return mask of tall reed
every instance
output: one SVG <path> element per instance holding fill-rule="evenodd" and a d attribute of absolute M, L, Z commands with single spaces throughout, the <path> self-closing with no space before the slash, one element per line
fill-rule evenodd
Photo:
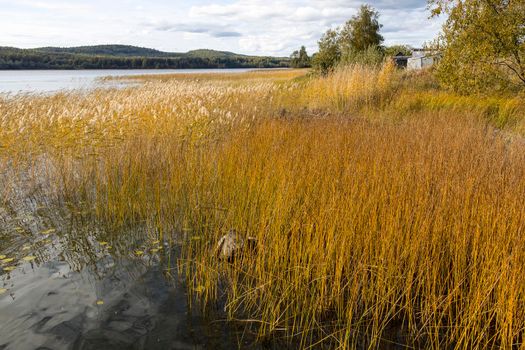
<path fill-rule="evenodd" d="M 255 326 L 261 337 L 284 337 L 300 347 L 354 348 L 383 346 L 385 341 L 402 341 L 408 345 L 430 348 L 514 348 L 522 346 L 525 323 L 525 180 L 525 145 L 518 136 L 512 140 L 473 110 L 415 109 L 405 118 L 388 118 L 405 79 L 389 65 L 376 69 L 355 66 L 323 78 L 299 78 L 292 71 L 285 82 L 282 71 L 275 80 L 251 72 L 247 79 L 163 78 L 131 89 L 40 97 L 6 98 L 0 103 L 1 166 L 29 168 L 44 163 L 48 180 L 57 187 L 56 198 L 73 203 L 87 203 L 96 210 L 98 219 L 116 227 L 147 221 L 169 238 L 183 243 L 181 266 L 190 287 L 208 305 L 225 297 L 224 309 L 229 317 Z M 214 244 L 230 229 L 257 238 L 257 252 L 241 255 L 232 263 L 217 260 Z"/>

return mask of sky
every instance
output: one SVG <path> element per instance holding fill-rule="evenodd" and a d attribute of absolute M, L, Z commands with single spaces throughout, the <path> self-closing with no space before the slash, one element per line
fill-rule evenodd
<path fill-rule="evenodd" d="M 51 46 L 63 47 L 106 44 L 120 44 L 141 46 L 172 52 L 184 52 L 195 49 L 205 48 L 237 52 L 242 54 L 286 56 L 304 44 L 310 54 L 317 50 L 317 41 L 326 30 L 341 25 L 356 13 L 362 2 L 351 0 L 185 0 L 0 0 L 0 46 L 10 46 L 24 48 Z M 382 32 L 386 45 L 407 44 L 417 47 L 434 38 L 440 30 L 443 19 L 430 19 L 425 0 L 371 0 L 367 2 L 380 12 L 380 21 L 383 25 Z"/>

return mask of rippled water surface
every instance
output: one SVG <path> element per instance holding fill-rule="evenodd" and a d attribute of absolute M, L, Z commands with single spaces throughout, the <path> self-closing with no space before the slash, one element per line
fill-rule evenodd
<path fill-rule="evenodd" d="M 94 221 L 87 208 L 79 209 L 65 205 L 57 207 L 42 190 L 48 185 L 30 180 L 25 183 L 11 174 L 1 174 L 0 183 L 10 194 L 0 205 L 0 349 L 216 349 L 257 348 L 254 337 L 246 334 L 244 330 L 224 321 L 224 316 L 203 314 L 200 307 L 189 308 L 189 301 L 195 302 L 195 296 L 188 297 L 184 279 L 177 271 L 179 244 L 171 239 L 163 239 L 152 229 L 145 227 L 132 227 L 120 232 L 113 232 Z"/>
<path fill-rule="evenodd" d="M 116 82 L 101 82 L 100 78 L 111 76 L 124 76 L 158 74 L 184 74 L 207 73 L 240 73 L 252 70 L 250 69 L 213 69 L 155 70 L 147 69 L 149 70 L 16 70 L 4 71 L 0 70 L 0 93 L 8 93 L 10 94 L 34 92 L 40 93 L 47 92 L 55 92 L 63 90 L 84 89 L 89 89 L 95 87 L 116 86 Z"/>

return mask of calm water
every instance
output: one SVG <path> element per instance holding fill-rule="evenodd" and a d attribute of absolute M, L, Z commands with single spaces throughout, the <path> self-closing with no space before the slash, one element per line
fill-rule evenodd
<path fill-rule="evenodd" d="M 61 90 L 84 89 L 88 89 L 101 86 L 115 86 L 115 82 L 102 82 L 97 79 L 108 76 L 122 76 L 152 74 L 181 74 L 204 73 L 240 73 L 252 70 L 253 69 L 188 69 L 186 70 L 22 70 L 4 71 L 0 70 L 0 93 L 21 93 L 32 92 L 41 93 L 56 92 Z"/>
<path fill-rule="evenodd" d="M 0 187 L 12 193 L 7 201 L 0 201 L 0 349 L 26 350 L 35 349 L 232 349 L 262 349 L 255 341 L 255 336 L 247 333 L 241 326 L 226 322 L 220 305 L 203 315 L 200 307 L 189 308 L 189 302 L 195 303 L 199 296 L 188 296 L 184 278 L 176 272 L 182 236 L 173 232 L 160 238 L 154 229 L 138 225 L 115 232 L 94 220 L 90 209 L 74 207 L 70 203 L 57 201 L 45 188 L 49 185 L 43 180 L 14 180 L 16 173 L 2 173 L 0 177 Z"/>

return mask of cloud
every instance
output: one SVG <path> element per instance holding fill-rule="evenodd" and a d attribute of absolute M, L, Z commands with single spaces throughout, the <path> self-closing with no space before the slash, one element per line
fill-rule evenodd
<path fill-rule="evenodd" d="M 317 41 L 326 30 L 341 25 L 358 11 L 362 1 L 354 0 L 151 0 L 116 0 L 109 2 L 102 0 L 77 0 L 73 1 L 59 0 L 0 0 L 3 15 L 0 24 L 0 43 L 22 47 L 31 47 L 55 45 L 70 46 L 117 42 L 149 47 L 170 51 L 186 51 L 202 47 L 260 55 L 288 55 L 303 44 L 311 54 L 317 49 Z M 380 21 L 383 25 L 382 34 L 385 38 L 385 45 L 402 43 L 419 46 L 425 41 L 433 39 L 439 31 L 442 20 L 429 20 L 425 0 L 369 0 L 370 4 L 380 12 Z"/>
<path fill-rule="evenodd" d="M 147 26 L 151 26 L 154 30 L 158 31 L 179 32 L 183 33 L 202 34 L 206 34 L 212 37 L 218 38 L 235 37 L 240 37 L 243 35 L 236 31 L 230 29 L 228 26 L 224 25 L 209 23 L 197 22 L 175 23 L 170 23 L 164 22 L 159 24 L 146 24 Z"/>
<path fill-rule="evenodd" d="M 226 31 L 222 32 L 214 32 L 210 33 L 215 37 L 218 38 L 225 37 L 223 38 L 230 37 L 242 37 L 242 34 L 238 32 L 230 31 Z"/>
<path fill-rule="evenodd" d="M 303 44 L 313 52 L 316 48 L 316 42 L 325 30 L 344 24 L 352 15 L 356 14 L 362 2 L 350 0 L 306 0 L 302 1 L 292 0 L 285 1 L 267 0 L 239 0 L 225 4 L 212 3 L 207 5 L 200 5 L 192 6 L 189 12 L 190 18 L 201 21 L 212 21 L 235 29 L 235 33 L 243 33 L 238 42 L 239 48 L 247 53 L 256 54 L 262 53 L 283 55 L 287 54 Z M 406 40 L 406 44 L 418 46 L 424 42 L 434 38 L 440 27 L 432 24 L 428 19 L 425 0 L 379 0 L 370 2 L 380 13 L 380 22 L 384 24 L 383 33 L 387 44 Z"/>

